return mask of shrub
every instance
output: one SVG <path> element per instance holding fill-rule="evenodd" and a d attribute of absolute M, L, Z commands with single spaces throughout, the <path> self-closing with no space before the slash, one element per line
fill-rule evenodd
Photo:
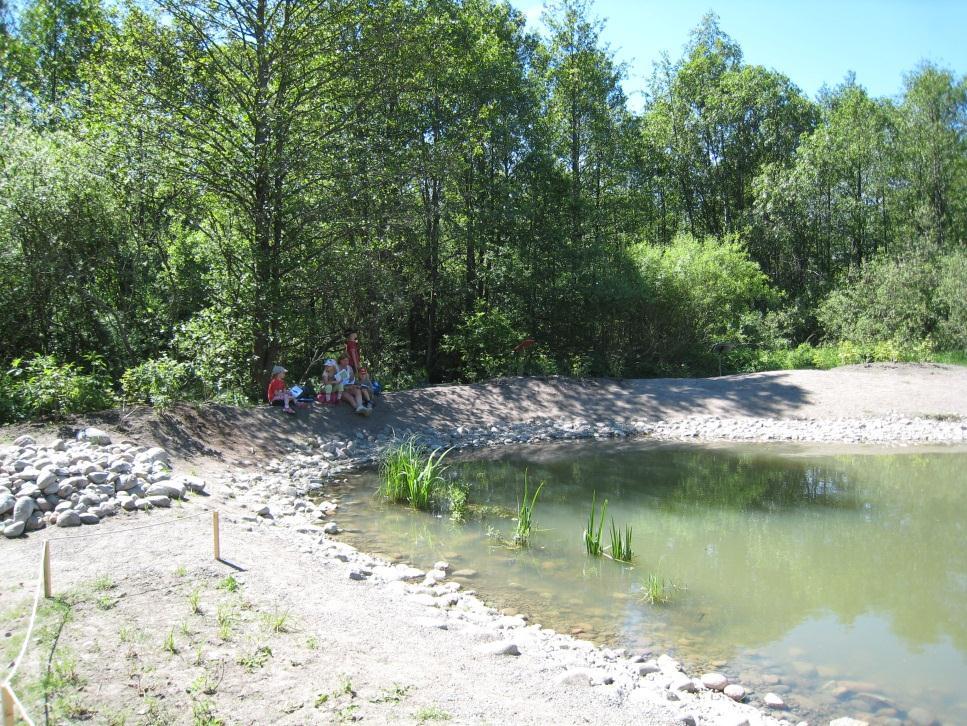
<path fill-rule="evenodd" d="M 859 272 L 847 278 L 826 297 L 817 310 L 817 318 L 831 342 L 848 340 L 860 345 L 886 347 L 875 354 L 875 358 L 896 360 L 903 357 L 902 350 L 915 347 L 938 334 L 943 345 L 955 348 L 967 343 L 967 304 L 963 301 L 967 292 L 967 257 L 962 253 L 939 254 L 921 246 L 916 252 L 898 258 L 882 255 L 868 261 Z"/>
<path fill-rule="evenodd" d="M 254 336 L 252 320 L 235 318 L 228 310 L 211 307 L 200 311 L 179 329 L 174 338 L 174 348 L 180 358 L 189 362 L 191 369 L 205 387 L 205 397 L 217 398 L 227 392 L 247 390 L 249 383 L 248 377 L 251 369 L 251 351 L 247 344 Z"/>
<path fill-rule="evenodd" d="M 5 397 L 12 398 L 15 415 L 19 417 L 55 416 L 101 410 L 111 407 L 114 403 L 114 397 L 104 361 L 95 355 L 87 356 L 89 372 L 84 371 L 73 363 L 61 363 L 53 356 L 37 355 L 29 361 L 14 360 L 6 378 L 13 383 L 3 384 L 6 391 Z"/>
<path fill-rule="evenodd" d="M 123 398 L 126 402 L 149 403 L 159 408 L 164 408 L 179 400 L 190 400 L 198 396 L 198 387 L 189 365 L 174 360 L 166 356 L 146 361 L 135 367 L 126 370 L 121 379 Z"/>
<path fill-rule="evenodd" d="M 640 277 L 635 284 L 637 299 L 626 304 L 632 306 L 627 324 L 630 344 L 637 348 L 635 361 L 628 361 L 633 369 L 652 367 L 655 373 L 686 374 L 696 370 L 711 370 L 717 367 L 711 348 L 717 341 L 756 342 L 764 335 L 779 335 L 769 331 L 785 327 L 773 316 L 767 316 L 759 311 L 778 302 L 781 296 L 768 283 L 768 278 L 737 239 L 697 239 L 689 235 L 679 235 L 669 246 L 639 244 L 630 251 Z"/>
<path fill-rule="evenodd" d="M 967 252 L 959 251 L 945 256 L 939 263 L 939 280 L 936 295 L 937 303 L 942 312 L 942 317 L 937 331 L 940 346 L 948 350 L 967 351 Z"/>
<path fill-rule="evenodd" d="M 476 309 L 465 317 L 454 332 L 445 336 L 440 349 L 455 354 L 460 358 L 460 369 L 463 377 L 472 382 L 505 375 L 511 372 L 515 359 L 514 348 L 520 343 L 524 336 L 513 324 L 507 315 L 497 308 L 488 308 L 479 302 Z"/>

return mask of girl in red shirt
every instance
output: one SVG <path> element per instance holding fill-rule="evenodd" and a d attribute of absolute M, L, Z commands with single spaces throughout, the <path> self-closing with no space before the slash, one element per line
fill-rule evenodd
<path fill-rule="evenodd" d="M 283 411 L 290 414 L 296 413 L 290 406 L 294 398 L 285 384 L 285 375 L 288 370 L 281 366 L 274 366 L 272 373 L 272 377 L 268 386 L 267 399 L 271 405 L 283 405 Z"/>

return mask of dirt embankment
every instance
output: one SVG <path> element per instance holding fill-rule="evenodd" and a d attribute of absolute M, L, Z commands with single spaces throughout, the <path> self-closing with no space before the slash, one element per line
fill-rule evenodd
<path fill-rule="evenodd" d="M 285 418 L 276 407 L 178 406 L 162 414 L 147 408 L 108 412 L 50 427 L 69 437 L 77 427 L 91 423 L 141 441 L 161 445 L 179 459 L 195 466 L 230 465 L 241 461 L 274 458 L 294 446 L 303 446 L 308 438 L 354 437 L 358 433 L 491 426 L 542 420 L 585 419 L 591 421 L 626 421 L 632 419 L 672 421 L 694 416 L 711 415 L 727 418 L 808 419 L 876 418 L 893 414 L 909 417 L 967 418 L 967 368 L 935 364 L 879 364 L 864 366 L 849 366 L 827 371 L 807 370 L 781 371 L 703 379 L 581 380 L 562 378 L 509 378 L 481 384 L 439 386 L 385 394 L 370 418 L 355 417 L 348 407 L 315 407 Z M 37 424 L 0 429 L 0 441 L 37 429 Z"/>

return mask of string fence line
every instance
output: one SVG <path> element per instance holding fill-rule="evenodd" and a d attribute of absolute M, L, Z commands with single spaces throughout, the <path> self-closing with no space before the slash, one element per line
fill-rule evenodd
<path fill-rule="evenodd" d="M 36 622 L 44 579 L 44 559 L 41 555 L 32 608 L 27 630 L 19 652 L 2 684 L 4 702 L 10 698 L 13 703 L 9 705 L 19 711 L 21 716 L 30 726 L 34 726 L 34 722 L 29 716 L 13 689 L 12 682 L 28 649 Z M 9 715 L 8 711 L 8 704 L 4 703 L 3 724 L 8 726 Z M 12 726 L 13 721 L 9 721 Z"/>
<path fill-rule="evenodd" d="M 78 535 L 66 535 L 49 538 L 42 543 L 40 560 L 31 612 L 26 633 L 18 654 L 11 668 L 0 685 L 0 699 L 2 699 L 2 726 L 13 726 L 18 717 L 29 726 L 37 726 L 14 691 L 12 683 L 28 650 L 35 629 L 42 593 L 47 594 L 46 584 L 49 571 L 49 543 L 69 541 L 123 534 L 134 531 L 173 524 L 205 516 L 212 516 L 215 532 L 215 559 L 219 560 L 218 535 L 219 519 L 217 509 L 204 508 L 199 511 L 191 514 L 124 528 L 110 529 Z"/>
<path fill-rule="evenodd" d="M 50 537 L 47 542 L 84 539 L 92 537 L 105 536 L 124 533 L 173 523 L 211 514 L 215 510 L 206 508 L 196 513 L 179 517 L 171 518 L 136 526 L 117 529 L 107 529 L 100 531 L 77 535 L 65 535 L 57 537 Z"/>

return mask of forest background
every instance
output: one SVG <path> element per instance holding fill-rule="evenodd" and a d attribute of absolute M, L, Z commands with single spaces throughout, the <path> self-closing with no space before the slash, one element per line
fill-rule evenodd
<path fill-rule="evenodd" d="M 284 363 L 297 378 L 355 327 L 376 375 L 392 387 L 520 373 L 627 377 L 703 375 L 719 371 L 715 343 L 732 344 L 721 365 L 729 372 L 887 360 L 965 360 L 967 348 L 967 79 L 932 63 L 911 69 L 897 98 L 873 98 L 851 77 L 809 99 L 783 73 L 748 63 L 712 13 L 698 20 L 679 57 L 656 62 L 641 112 L 631 112 L 620 86 L 623 70 L 600 38 L 601 25 L 583 0 L 565 0 L 549 7 L 539 34 L 506 2 L 479 0 L 163 0 L 147 3 L 90 0 L 0 2 L 0 420 L 106 407 L 120 401 L 216 400 L 240 404 L 260 397 L 273 364 Z"/>

